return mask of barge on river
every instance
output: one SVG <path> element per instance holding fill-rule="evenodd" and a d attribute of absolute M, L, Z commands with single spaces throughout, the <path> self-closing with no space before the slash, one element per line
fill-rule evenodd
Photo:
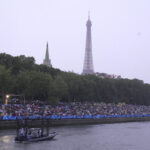
<path fill-rule="evenodd" d="M 44 132 L 44 124 L 45 120 L 41 120 L 41 128 L 28 128 L 27 121 L 28 120 L 18 120 L 17 125 L 17 136 L 15 138 L 15 142 L 26 143 L 31 142 L 35 142 L 42 141 L 51 140 L 56 136 L 56 132 L 53 132 L 49 133 L 49 120 L 47 120 L 47 124 L 46 127 L 47 131 L 45 135 Z"/>

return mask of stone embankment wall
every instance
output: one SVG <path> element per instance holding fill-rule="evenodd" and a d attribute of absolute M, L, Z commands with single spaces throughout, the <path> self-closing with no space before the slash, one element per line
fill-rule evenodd
<path fill-rule="evenodd" d="M 150 121 L 150 117 L 139 117 L 137 118 L 109 118 L 93 119 L 67 119 L 53 120 L 49 120 L 49 126 L 57 126 L 72 125 L 76 125 L 93 124 L 101 124 L 114 123 L 131 122 L 146 121 Z M 12 128 L 12 129 L 17 127 L 17 121 L 0 120 L 0 129 L 8 129 Z M 42 121 L 40 120 L 29 120 L 27 121 L 28 127 L 41 127 L 42 125 Z M 47 124 L 47 123 L 45 120 L 44 123 L 45 127 Z"/>

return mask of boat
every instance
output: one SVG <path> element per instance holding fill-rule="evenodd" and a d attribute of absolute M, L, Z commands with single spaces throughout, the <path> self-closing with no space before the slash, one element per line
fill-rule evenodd
<path fill-rule="evenodd" d="M 54 139 L 54 138 L 57 134 L 58 133 L 54 132 L 49 133 L 49 123 L 47 125 L 47 132 L 46 134 L 42 133 L 44 132 L 43 122 L 42 124 L 42 127 L 40 128 L 29 128 L 28 129 L 27 124 L 23 126 L 18 126 L 17 131 L 17 135 L 14 140 L 16 141 L 14 142 L 21 143 L 27 143 L 32 142 L 45 141 Z M 48 122 L 50 121 L 46 121 Z"/>
<path fill-rule="evenodd" d="M 40 128 L 31 128 L 28 130 L 33 130 L 29 133 L 32 133 L 29 135 L 28 133 L 25 137 L 25 135 L 23 136 L 24 135 L 20 135 L 16 137 L 15 138 L 15 142 L 20 142 L 18 143 L 24 142 L 22 143 L 35 142 L 42 141 L 51 140 L 56 136 L 56 132 L 49 133 L 47 136 L 47 134 L 43 135 L 37 135 L 39 134 L 36 135 L 34 134 L 41 130 Z"/>

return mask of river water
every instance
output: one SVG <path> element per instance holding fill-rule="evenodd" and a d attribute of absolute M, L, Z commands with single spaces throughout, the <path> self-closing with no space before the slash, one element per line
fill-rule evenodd
<path fill-rule="evenodd" d="M 128 123 L 110 124 L 90 125 L 74 126 L 70 126 L 51 128 L 51 131 L 57 131 L 58 134 L 53 141 L 45 141 L 34 143 L 26 144 L 16 143 L 15 144 L 14 139 L 16 132 L 15 130 L 0 130 L 0 150 L 150 150 L 150 122 L 138 122 L 134 123 Z"/>

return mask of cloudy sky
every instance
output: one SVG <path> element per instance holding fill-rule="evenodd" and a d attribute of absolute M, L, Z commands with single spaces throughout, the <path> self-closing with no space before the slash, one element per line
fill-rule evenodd
<path fill-rule="evenodd" d="M 42 64 L 45 54 L 47 40 L 49 44 L 49 52 L 53 67 L 66 71 L 72 71 L 78 73 L 82 73 L 85 48 L 86 25 L 85 27 L 89 9 L 92 23 L 92 36 L 93 52 L 94 68 L 95 72 L 104 72 L 110 74 L 120 75 L 124 78 L 137 78 L 143 80 L 147 83 L 150 83 L 150 5 L 150 0 L 0 0 L 0 52 L 4 52 L 15 56 L 19 55 L 32 56 L 35 58 L 37 64 Z"/>

